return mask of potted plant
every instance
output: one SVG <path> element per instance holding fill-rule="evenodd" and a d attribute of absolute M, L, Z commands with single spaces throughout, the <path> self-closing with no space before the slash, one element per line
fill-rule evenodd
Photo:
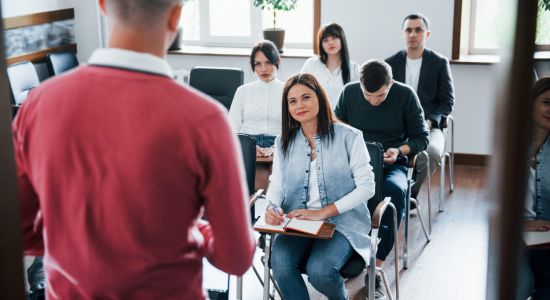
<path fill-rule="evenodd" d="M 180 50 L 182 45 L 182 34 L 183 28 L 180 26 L 177 31 L 176 36 L 173 42 L 170 46 L 168 50 L 169 51 Z M 182 3 L 183 6 L 187 3 L 194 0 L 183 0 Z"/>
<path fill-rule="evenodd" d="M 298 0 L 254 0 L 254 5 L 262 9 L 263 10 L 267 9 L 273 11 L 273 28 L 267 28 L 263 30 L 264 39 L 272 41 L 277 47 L 282 54 L 283 44 L 284 46 L 284 40 L 285 30 L 281 28 L 277 28 L 276 23 L 276 17 L 277 11 L 289 11 L 293 10 L 296 6 Z"/>

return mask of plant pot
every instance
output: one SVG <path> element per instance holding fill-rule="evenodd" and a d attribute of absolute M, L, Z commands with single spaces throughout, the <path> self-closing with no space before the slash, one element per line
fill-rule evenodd
<path fill-rule="evenodd" d="M 270 28 L 268 29 L 264 29 L 263 32 L 264 39 L 268 40 L 273 42 L 278 49 L 281 54 L 283 51 L 284 42 L 285 30 L 280 28 Z"/>
<path fill-rule="evenodd" d="M 181 49 L 181 41 L 182 33 L 182 29 L 180 26 L 177 31 L 176 36 L 173 42 L 169 48 L 168 51 L 179 50 Z"/>

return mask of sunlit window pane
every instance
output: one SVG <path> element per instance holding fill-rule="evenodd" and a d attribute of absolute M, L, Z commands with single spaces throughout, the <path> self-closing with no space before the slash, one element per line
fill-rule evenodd
<path fill-rule="evenodd" d="M 476 24 L 475 24 L 474 47 L 477 48 L 499 48 L 498 37 L 498 27 L 501 20 L 499 16 L 502 6 L 501 0 L 478 0 L 476 3 L 475 20 Z"/>
<path fill-rule="evenodd" d="M 550 44 L 550 11 L 545 11 L 544 9 L 540 8 L 539 9 L 539 13 L 537 22 L 536 43 L 537 44 Z"/>
<path fill-rule="evenodd" d="M 188 1 L 184 6 L 182 10 L 182 14 L 180 20 L 180 24 L 183 33 L 182 38 L 185 40 L 200 40 L 200 28 L 199 15 L 200 17 L 199 8 L 199 0 L 194 1 Z"/>
<path fill-rule="evenodd" d="M 313 0 L 300 0 L 295 9 L 291 11 L 277 11 L 276 20 L 276 27 L 285 29 L 285 43 L 291 43 L 310 44 L 312 43 L 313 21 Z M 273 11 L 269 10 L 264 10 L 262 13 L 262 28 L 273 28 Z"/>
<path fill-rule="evenodd" d="M 241 36 L 245 37 L 251 35 L 250 6 L 250 0 L 210 0 L 209 10 L 210 28 L 210 35 L 215 36 Z"/>

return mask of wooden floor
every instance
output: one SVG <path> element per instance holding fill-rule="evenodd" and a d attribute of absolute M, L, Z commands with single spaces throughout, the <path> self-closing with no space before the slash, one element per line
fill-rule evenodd
<path fill-rule="evenodd" d="M 433 229 L 431 242 L 427 243 L 415 212 L 411 217 L 409 253 L 409 269 L 404 270 L 402 266 L 402 251 L 400 251 L 400 299 L 412 300 L 417 299 L 428 300 L 485 299 L 486 268 L 488 237 L 488 203 L 486 195 L 486 168 L 473 166 L 456 166 L 455 175 L 455 191 L 449 194 L 448 182 L 446 186 L 444 212 L 438 212 L 439 175 L 432 176 L 432 197 Z M 262 289 L 253 272 L 249 271 L 244 278 L 244 299 L 262 299 Z M 353 299 L 365 299 L 363 278 L 355 278 L 345 283 Z M 383 268 L 387 275 L 395 296 L 395 285 L 393 263 L 388 260 Z M 418 198 L 423 210 L 424 219 L 427 220 L 426 188 L 424 186 Z M 311 287 L 310 294 L 312 299 L 326 299 Z M 230 299 L 235 299 L 235 281 L 231 279 Z M 255 264 L 261 273 L 263 270 L 258 259 Z M 393 251 L 388 258 L 393 257 Z M 402 229 L 400 235 L 402 240 Z"/>

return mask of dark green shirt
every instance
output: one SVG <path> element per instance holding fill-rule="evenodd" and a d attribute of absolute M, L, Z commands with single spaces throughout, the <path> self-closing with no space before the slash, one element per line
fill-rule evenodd
<path fill-rule="evenodd" d="M 414 91 L 409 86 L 396 82 L 392 86 L 385 100 L 377 107 L 371 105 L 364 97 L 359 82 L 354 82 L 346 85 L 343 89 L 338 103 L 335 109 L 336 116 L 342 121 L 358 129 L 363 131 L 364 139 L 368 141 L 378 142 L 382 144 L 385 150 L 389 148 L 396 148 L 402 145 L 406 144 L 410 147 L 412 156 L 413 155 L 426 149 L 429 142 L 429 133 L 425 125 L 423 115 L 423 111 L 418 98 Z"/>

